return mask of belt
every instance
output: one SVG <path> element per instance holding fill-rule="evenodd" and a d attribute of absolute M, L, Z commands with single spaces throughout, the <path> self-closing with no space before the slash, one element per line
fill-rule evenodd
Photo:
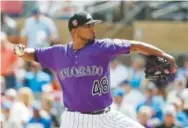
<path fill-rule="evenodd" d="M 107 113 L 109 112 L 111 108 L 109 107 L 105 108 L 105 109 L 92 112 L 81 112 L 79 113 L 86 114 L 97 115 Z M 67 111 L 73 112 L 77 112 L 75 111 L 74 111 L 67 109 Z"/>

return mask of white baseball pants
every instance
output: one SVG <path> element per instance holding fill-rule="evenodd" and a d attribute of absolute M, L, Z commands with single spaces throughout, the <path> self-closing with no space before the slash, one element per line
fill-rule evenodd
<path fill-rule="evenodd" d="M 65 110 L 62 115 L 61 126 L 60 128 L 145 128 L 137 122 L 125 116 L 120 113 L 113 110 L 111 110 L 107 113 L 96 115 L 83 114 L 78 112 L 73 112 L 67 111 Z"/>

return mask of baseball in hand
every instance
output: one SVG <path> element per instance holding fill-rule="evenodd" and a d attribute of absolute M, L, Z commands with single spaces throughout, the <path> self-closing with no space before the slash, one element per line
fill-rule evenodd
<path fill-rule="evenodd" d="M 17 56 L 23 56 L 24 55 L 24 51 L 25 47 L 24 45 L 19 44 L 14 47 L 14 51 Z"/>

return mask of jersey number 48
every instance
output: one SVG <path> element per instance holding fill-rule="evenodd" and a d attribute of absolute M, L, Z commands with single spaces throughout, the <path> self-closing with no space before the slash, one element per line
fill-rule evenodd
<path fill-rule="evenodd" d="M 109 88 L 108 83 L 108 79 L 105 77 L 104 77 L 99 81 L 100 80 L 95 80 L 93 83 L 92 91 L 92 95 L 99 95 L 99 96 L 103 94 L 108 92 Z"/>

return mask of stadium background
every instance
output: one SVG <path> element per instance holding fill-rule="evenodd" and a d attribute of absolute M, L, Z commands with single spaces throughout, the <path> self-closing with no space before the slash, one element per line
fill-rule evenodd
<path fill-rule="evenodd" d="M 113 107 L 128 116 L 142 123 L 147 127 L 155 127 L 169 121 L 171 119 L 166 119 L 167 115 L 171 117 L 173 123 L 182 127 L 188 126 L 188 93 L 187 89 L 188 71 L 188 35 L 188 2 L 184 1 L 150 1 L 146 2 L 140 1 L 76 1 L 62 1 L 1 1 L 1 18 L 6 17 L 5 23 L 1 20 L 1 89 L 1 123 L 6 127 L 16 127 L 20 128 L 29 123 L 33 125 L 37 123 L 29 121 L 31 117 L 35 118 L 32 111 L 36 109 L 39 114 L 46 122 L 37 122 L 45 125 L 45 128 L 54 126 L 59 127 L 60 116 L 64 108 L 62 102 L 62 91 L 55 77 L 51 71 L 42 69 L 35 63 L 25 63 L 22 59 L 14 57 L 12 52 L 10 52 L 13 47 L 10 42 L 15 44 L 19 43 L 23 43 L 27 44 L 27 39 L 23 37 L 26 20 L 33 15 L 33 10 L 39 9 L 42 15 L 46 16 L 53 21 L 55 25 L 51 35 L 55 35 L 55 39 L 48 39 L 49 46 L 60 43 L 64 44 L 71 40 L 67 26 L 67 22 L 69 17 L 76 12 L 83 11 L 87 11 L 91 13 L 94 18 L 103 20 L 103 23 L 96 25 L 97 38 L 116 38 L 133 40 L 137 40 L 152 44 L 173 55 L 176 59 L 178 66 L 178 71 L 174 80 L 169 82 L 166 88 L 159 88 L 153 83 L 149 82 L 143 78 L 144 60 L 142 57 L 136 55 L 119 57 L 111 63 L 112 79 L 111 84 L 115 101 Z M 125 100 L 129 98 L 131 100 L 140 99 L 135 103 Z M 17 108 L 20 104 L 23 107 L 22 112 Z M 4 24 L 11 25 L 4 30 Z M 33 88 L 33 86 L 40 86 L 40 89 Z M 167 103 L 169 106 L 170 109 L 166 109 Z M 130 91 L 134 92 L 132 97 Z M 144 97 L 139 99 L 138 96 Z M 39 77 L 42 79 L 40 83 Z M 11 50 L 4 50 L 4 48 Z M 11 70 L 5 70 L 11 68 Z"/>

